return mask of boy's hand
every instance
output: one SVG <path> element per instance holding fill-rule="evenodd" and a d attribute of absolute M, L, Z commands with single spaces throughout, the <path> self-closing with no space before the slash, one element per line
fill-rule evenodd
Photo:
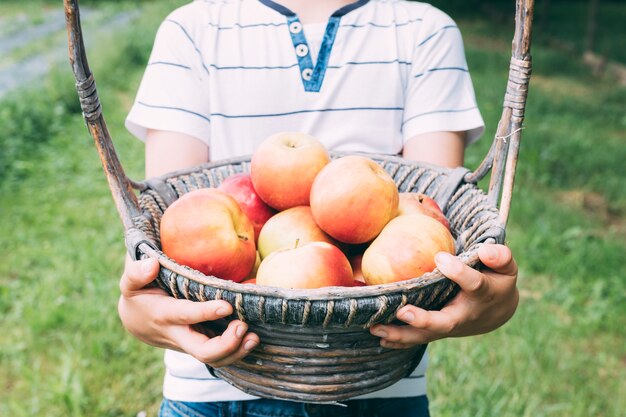
<path fill-rule="evenodd" d="M 517 275 L 517 266 L 509 249 L 505 245 L 485 244 L 479 250 L 478 254 L 481 261 L 488 269 L 478 271 L 467 266 L 453 256 L 445 253 L 437 254 L 436 265 L 442 273 L 461 287 L 460 293 L 440 311 L 429 311 L 410 305 L 404 307 L 398 311 L 397 318 L 409 326 L 377 325 L 371 328 L 371 333 L 381 338 L 381 346 L 391 348 L 407 348 L 417 344 L 424 344 L 441 338 L 475 335 L 489 332 L 499 327 L 511 318 L 518 305 L 519 295 L 516 285 Z"/>
<path fill-rule="evenodd" d="M 233 312 L 232 307 L 228 302 L 221 300 L 198 302 L 173 298 L 159 288 L 147 286 L 155 279 L 158 272 L 158 262 L 152 258 L 140 261 L 133 261 L 127 257 L 123 276 L 120 281 L 121 294 L 118 305 L 119 315 L 126 329 L 136 337 L 146 343 L 155 346 L 185 352 L 202 362 L 216 368 L 228 365 L 239 360 L 248 354 L 259 342 L 258 335 L 247 332 L 247 324 L 237 320 L 231 321 L 223 334 L 213 337 L 209 337 L 194 330 L 192 325 L 203 322 L 215 320 L 228 316 Z"/>

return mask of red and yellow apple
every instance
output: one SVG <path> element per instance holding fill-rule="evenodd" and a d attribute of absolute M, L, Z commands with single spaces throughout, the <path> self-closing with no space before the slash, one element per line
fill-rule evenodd
<path fill-rule="evenodd" d="M 266 222 L 260 233 L 257 247 L 262 259 L 266 258 L 271 252 L 287 247 L 293 247 L 298 240 L 299 245 L 316 241 L 321 241 L 333 244 L 336 242 L 315 223 L 309 206 L 297 206 L 277 213 Z"/>
<path fill-rule="evenodd" d="M 293 132 L 285 132 L 271 136 L 263 141 L 251 156 L 251 176 L 254 187 L 259 196 L 270 206 L 281 211 L 293 207 L 309 204 L 310 189 L 314 179 L 322 168 L 330 162 L 329 154 L 321 142 L 314 137 L 303 133 Z"/>
<path fill-rule="evenodd" d="M 277 287 L 299 289 L 310 289 L 331 286 L 354 286 L 353 276 L 349 261 L 342 251 L 335 246 L 326 242 L 311 242 L 301 245 L 277 250 L 261 261 L 256 280 L 257 284 Z"/>
<path fill-rule="evenodd" d="M 230 176 L 222 182 L 218 189 L 228 194 L 238 202 L 241 208 L 251 221 L 253 225 L 255 233 L 255 238 L 257 240 L 261 229 L 267 220 L 277 212 L 266 204 L 258 195 L 253 186 L 250 174 L 246 173 L 239 173 Z"/>
<path fill-rule="evenodd" d="M 382 284 L 400 281 L 418 277 L 433 270 L 435 266 L 434 258 L 437 253 L 442 251 L 454 254 L 455 250 L 454 240 L 449 230 L 438 221 L 429 216 L 421 214 L 412 214 L 399 216 L 390 221 L 375 240 L 370 245 L 363 255 L 362 264 L 362 269 L 365 282 L 369 285 Z"/>
<path fill-rule="evenodd" d="M 321 229 L 337 240 L 347 243 L 363 243 L 374 239 L 388 222 L 397 215 L 399 194 L 393 179 L 383 168 L 370 158 L 359 156 L 346 156 L 334 160 L 322 169 L 315 179 L 311 189 L 310 204 L 314 219 Z"/>
<path fill-rule="evenodd" d="M 163 214 L 160 226 L 160 235 L 163 252 L 168 256 L 180 264 L 188 266 L 205 274 L 238 282 L 244 279 L 251 271 L 255 262 L 256 253 L 253 225 L 234 199 L 225 193 L 213 188 L 208 188 L 189 192 L 170 205 Z"/>
<path fill-rule="evenodd" d="M 450 228 L 449 222 L 441 209 L 434 199 L 422 193 L 402 192 L 399 196 L 399 200 L 398 215 L 415 214 L 424 214 L 434 218 L 443 224 L 446 228 Z"/>

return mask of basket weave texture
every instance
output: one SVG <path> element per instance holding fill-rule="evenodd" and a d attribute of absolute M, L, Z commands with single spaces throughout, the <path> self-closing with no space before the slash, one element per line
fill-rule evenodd
<path fill-rule="evenodd" d="M 397 310 L 409 303 L 429 310 L 441 308 L 457 291 L 457 286 L 437 271 L 399 283 L 354 288 L 332 287 L 313 290 L 293 290 L 236 283 L 205 275 L 175 262 L 159 251 L 159 225 L 163 212 L 176 198 L 195 189 L 219 186 L 224 179 L 236 173 L 250 171 L 249 157 L 202 165 L 190 171 L 176 173 L 146 182 L 139 200 L 144 212 L 137 226 L 148 239 L 136 246 L 139 256 L 157 256 L 162 264 L 158 279 L 159 285 L 174 297 L 198 301 L 222 299 L 234 305 L 234 314 L 226 320 L 239 319 L 248 323 L 251 330 L 260 334 L 261 345 L 241 362 L 216 370 L 216 374 L 248 393 L 265 397 L 315 402 L 332 402 L 377 390 L 389 385 L 410 373 L 421 360 L 425 346 L 404 350 L 393 350 L 380 347 L 379 340 L 367 331 L 374 323 L 393 323 Z M 499 220 L 497 208 L 490 204 L 482 190 L 463 180 L 467 170 L 450 170 L 412 163 L 397 157 L 368 154 L 391 175 L 400 191 L 421 192 L 436 198 L 449 219 L 452 233 L 456 240 L 456 251 L 462 261 L 477 268 L 476 250 L 483 241 L 503 242 L 504 230 Z M 220 331 L 227 323 L 206 323 L 203 331 Z"/>

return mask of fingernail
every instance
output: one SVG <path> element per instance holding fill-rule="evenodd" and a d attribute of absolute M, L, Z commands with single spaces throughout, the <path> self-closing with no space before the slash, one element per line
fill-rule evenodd
<path fill-rule="evenodd" d="M 372 330 L 372 334 L 378 337 L 382 338 L 386 338 L 388 335 L 388 333 L 382 329 L 378 328 Z"/>
<path fill-rule="evenodd" d="M 141 261 L 141 269 L 142 273 L 147 274 L 152 272 L 153 267 L 155 260 L 152 258 L 148 258 Z"/>
<path fill-rule="evenodd" d="M 219 316 L 224 316 L 228 314 L 228 310 L 227 308 L 222 306 L 217 308 L 216 313 Z"/>
<path fill-rule="evenodd" d="M 399 313 L 398 318 L 404 321 L 408 321 L 406 322 L 413 321 L 415 318 L 415 316 L 413 312 L 409 311 L 403 311 Z"/>
<path fill-rule="evenodd" d="M 254 349 L 257 345 L 257 341 L 253 340 L 249 340 L 244 344 L 244 348 L 246 351 L 250 351 Z"/>
<path fill-rule="evenodd" d="M 498 255 L 498 251 L 494 246 L 490 245 L 485 245 L 483 250 L 486 256 L 491 259 L 496 259 Z"/>
<path fill-rule="evenodd" d="M 444 267 L 448 265 L 452 262 L 453 258 L 454 257 L 450 254 L 446 252 L 440 252 L 436 254 L 435 258 L 435 262 L 436 262 L 438 266 L 442 266 Z"/>
<path fill-rule="evenodd" d="M 239 338 L 243 337 L 246 331 L 246 330 L 245 326 L 241 325 L 238 325 L 236 329 L 236 336 Z"/>

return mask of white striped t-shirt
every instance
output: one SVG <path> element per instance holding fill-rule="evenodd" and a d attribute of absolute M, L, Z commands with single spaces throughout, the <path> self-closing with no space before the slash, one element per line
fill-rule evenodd
<path fill-rule="evenodd" d="M 193 2 L 174 11 L 162 23 L 157 34 L 153 50 L 133 106 L 126 121 L 127 129 L 143 140 L 148 128 L 185 133 L 208 144 L 212 160 L 252 154 L 259 143 L 278 131 L 299 131 L 309 133 L 333 150 L 399 154 L 407 140 L 419 134 L 440 131 L 468 131 L 468 143 L 476 140 L 483 131 L 483 121 L 477 106 L 458 27 L 446 14 L 425 3 L 390 0 L 360 0 L 335 12 L 326 24 L 303 27 L 297 15 L 271 0 L 207 0 Z M 254 398 L 211 376 L 203 364 L 185 354 L 167 350 L 164 395 L 171 400 L 192 401 L 222 401 Z M 426 364 L 424 359 L 412 376 L 367 397 L 385 397 L 423 395 L 426 391 L 424 375 Z"/>

